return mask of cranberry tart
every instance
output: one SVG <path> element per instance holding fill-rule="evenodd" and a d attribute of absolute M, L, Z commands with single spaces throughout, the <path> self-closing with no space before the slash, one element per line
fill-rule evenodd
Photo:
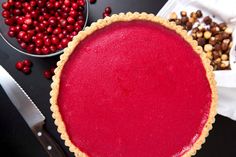
<path fill-rule="evenodd" d="M 98 21 L 75 36 L 69 44 L 57 65 L 53 79 L 51 98 L 53 117 L 63 140 L 72 153 L 79 157 L 183 157 L 188 157 L 195 154 L 200 148 L 212 126 L 216 112 L 216 104 L 217 100 L 216 87 L 212 69 L 201 48 L 197 44 L 181 27 L 153 15 L 144 13 L 122 13 Z"/>

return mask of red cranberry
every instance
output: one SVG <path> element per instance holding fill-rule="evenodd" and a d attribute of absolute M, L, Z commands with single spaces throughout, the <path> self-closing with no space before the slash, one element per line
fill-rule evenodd
<path fill-rule="evenodd" d="M 74 26 L 72 25 L 68 25 L 67 24 L 66 29 L 68 32 L 72 32 L 74 30 Z"/>
<path fill-rule="evenodd" d="M 110 16 L 111 15 L 105 12 L 103 14 L 103 18 L 108 17 L 106 16 Z"/>
<path fill-rule="evenodd" d="M 43 46 L 43 42 L 42 39 L 36 39 L 35 43 L 37 47 L 39 47 Z"/>
<path fill-rule="evenodd" d="M 56 28 L 53 32 L 53 34 L 57 34 L 56 35 L 61 33 L 62 32 L 61 28 L 57 27 L 59 28 Z"/>
<path fill-rule="evenodd" d="M 35 30 L 28 30 L 27 33 L 31 38 L 35 35 Z"/>
<path fill-rule="evenodd" d="M 16 33 L 12 31 L 8 31 L 8 35 L 11 37 L 15 37 L 16 35 Z"/>
<path fill-rule="evenodd" d="M 30 6 L 28 6 L 24 8 L 28 11 L 26 12 L 31 12 L 33 10 L 32 6 L 28 5 Z"/>
<path fill-rule="evenodd" d="M 13 12 L 13 14 L 18 16 L 21 15 L 21 10 L 19 9 L 14 9 Z"/>
<path fill-rule="evenodd" d="M 31 18 L 25 18 L 24 21 L 25 24 L 30 25 L 31 25 L 33 21 L 32 20 Z"/>
<path fill-rule="evenodd" d="M 5 20 L 5 24 L 8 24 L 6 25 L 12 26 L 14 24 L 14 20 L 11 18 L 6 18 Z"/>
<path fill-rule="evenodd" d="M 56 52 L 57 50 L 56 46 L 51 45 L 49 48 L 52 53 Z"/>
<path fill-rule="evenodd" d="M 67 38 L 63 38 L 65 39 L 62 39 L 61 43 L 63 47 L 66 47 L 69 41 Z"/>
<path fill-rule="evenodd" d="M 58 50 L 62 49 L 63 49 L 63 48 L 62 44 L 59 44 L 57 45 L 57 49 L 60 49 Z"/>
<path fill-rule="evenodd" d="M 8 2 L 3 2 L 2 4 L 2 8 L 6 10 L 9 10 L 11 6 L 12 5 Z"/>
<path fill-rule="evenodd" d="M 84 26 L 84 20 L 79 20 L 78 22 L 81 27 Z"/>
<path fill-rule="evenodd" d="M 23 36 L 27 35 L 26 34 L 26 32 L 22 31 L 20 31 L 18 35 L 18 38 L 23 39 Z"/>
<path fill-rule="evenodd" d="M 43 73 L 44 77 L 48 79 L 51 79 L 52 75 L 51 71 L 49 70 L 45 70 Z"/>
<path fill-rule="evenodd" d="M 10 16 L 11 16 L 9 11 L 8 10 L 4 10 L 2 13 L 2 16 L 5 18 L 10 18 Z"/>
<path fill-rule="evenodd" d="M 18 25 L 15 26 L 15 31 L 18 33 L 20 31 L 21 27 Z"/>
<path fill-rule="evenodd" d="M 80 0 L 78 1 L 79 5 L 84 6 L 85 5 L 85 1 L 84 0 Z"/>
<path fill-rule="evenodd" d="M 78 3 L 74 3 L 76 2 L 72 3 L 72 8 L 75 10 L 77 10 L 79 6 Z"/>
<path fill-rule="evenodd" d="M 54 17 L 50 17 L 48 21 L 50 25 L 54 27 L 57 26 L 57 19 Z"/>
<path fill-rule="evenodd" d="M 27 34 L 23 36 L 22 40 L 25 42 L 29 42 L 31 39 L 29 35 Z"/>
<path fill-rule="evenodd" d="M 71 4 L 70 0 L 64 0 L 64 4 L 66 7 L 70 7 L 71 5 Z"/>
<path fill-rule="evenodd" d="M 63 33 L 61 33 L 57 36 L 61 39 L 63 39 L 65 37 Z"/>
<path fill-rule="evenodd" d="M 49 26 L 47 29 L 48 34 L 49 33 L 52 33 L 53 32 L 53 28 Z"/>
<path fill-rule="evenodd" d="M 89 2 L 92 4 L 93 4 L 97 1 L 95 0 L 90 0 Z"/>
<path fill-rule="evenodd" d="M 36 38 L 38 39 L 42 39 L 44 37 L 43 33 L 37 33 Z"/>
<path fill-rule="evenodd" d="M 26 49 L 28 53 L 29 52 L 30 53 L 34 51 L 35 45 L 34 44 L 30 44 Z"/>
<path fill-rule="evenodd" d="M 54 4 L 50 2 L 48 2 L 47 1 L 46 6 L 48 9 L 53 9 L 54 8 Z"/>
<path fill-rule="evenodd" d="M 41 8 L 45 6 L 45 2 L 47 2 L 43 0 L 39 0 L 37 1 L 38 7 L 40 7 Z"/>
<path fill-rule="evenodd" d="M 50 46 L 51 44 L 51 40 L 48 38 L 44 40 L 44 44 L 47 46 Z"/>
<path fill-rule="evenodd" d="M 22 3 L 18 1 L 16 3 L 15 1 L 14 7 L 18 9 L 21 9 L 22 5 Z"/>
<path fill-rule="evenodd" d="M 110 14 L 111 14 L 111 7 L 106 7 L 105 9 L 105 13 Z"/>
<path fill-rule="evenodd" d="M 60 22 L 61 27 L 66 27 L 67 25 L 67 21 L 65 19 L 61 19 Z"/>
<path fill-rule="evenodd" d="M 48 47 L 44 46 L 43 46 L 42 50 L 41 50 L 44 55 L 45 53 L 45 55 L 50 53 L 50 49 Z"/>
<path fill-rule="evenodd" d="M 30 6 L 35 7 L 37 4 L 38 3 L 34 0 L 31 0 L 30 2 Z"/>
<path fill-rule="evenodd" d="M 23 73 L 27 74 L 31 73 L 31 71 L 30 67 L 26 66 L 24 66 L 22 70 Z"/>
<path fill-rule="evenodd" d="M 49 23 L 49 22 L 45 20 L 46 21 L 41 22 L 44 24 L 44 27 L 48 27 Z"/>
<path fill-rule="evenodd" d="M 31 67 L 32 66 L 32 62 L 28 59 L 27 59 L 23 60 L 24 67 L 25 66 Z"/>
<path fill-rule="evenodd" d="M 56 8 L 60 8 L 61 4 L 60 2 L 56 1 L 54 4 L 55 9 Z"/>
<path fill-rule="evenodd" d="M 50 68 L 50 71 L 54 76 L 55 72 L 55 67 L 51 67 L 53 68 Z"/>
<path fill-rule="evenodd" d="M 51 40 L 52 44 L 56 45 L 59 44 L 59 39 L 56 37 L 52 37 Z"/>
<path fill-rule="evenodd" d="M 39 23 L 40 22 L 44 21 L 44 17 L 43 16 L 39 16 L 38 19 Z"/>
<path fill-rule="evenodd" d="M 36 10 L 33 10 L 31 13 L 32 18 L 37 18 L 39 14 L 40 13 Z"/>
<path fill-rule="evenodd" d="M 41 49 L 37 47 L 35 49 L 35 53 L 39 55 L 41 54 Z"/>
<path fill-rule="evenodd" d="M 21 29 L 25 31 L 29 30 L 29 26 L 27 24 L 23 24 L 21 27 Z"/>
<path fill-rule="evenodd" d="M 27 44 L 25 42 L 21 42 L 20 44 L 21 48 L 26 49 L 27 48 Z"/>
<path fill-rule="evenodd" d="M 24 66 L 23 62 L 19 61 L 18 61 L 15 66 L 17 70 L 21 71 L 22 70 Z"/>
<path fill-rule="evenodd" d="M 69 14 L 71 17 L 75 17 L 79 14 L 74 10 L 71 10 Z"/>

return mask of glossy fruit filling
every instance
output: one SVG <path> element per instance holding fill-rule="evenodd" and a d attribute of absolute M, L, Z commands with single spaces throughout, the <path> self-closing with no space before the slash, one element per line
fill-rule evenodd
<path fill-rule="evenodd" d="M 207 78 L 205 69 L 199 56 L 194 51 L 190 45 L 179 35 L 173 31 L 159 24 L 145 21 L 133 21 L 131 22 L 120 22 L 114 23 L 96 32 L 89 36 L 78 45 L 64 66 L 61 76 L 58 101 L 59 109 L 66 127 L 67 132 L 73 144 L 90 157 L 179 157 L 188 151 L 200 136 L 203 128 L 208 118 L 211 105 L 211 98 L 212 92 Z"/>

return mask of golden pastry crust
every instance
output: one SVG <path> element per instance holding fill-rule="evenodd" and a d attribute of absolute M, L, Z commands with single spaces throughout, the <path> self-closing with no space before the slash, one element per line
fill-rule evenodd
<path fill-rule="evenodd" d="M 192 46 L 195 51 L 199 55 L 206 70 L 206 74 L 209 82 L 212 93 L 212 101 L 209 116 L 207 121 L 198 140 L 194 143 L 190 150 L 189 150 L 181 157 L 189 157 L 196 154 L 196 151 L 200 149 L 202 144 L 205 142 L 205 138 L 207 137 L 209 132 L 212 128 L 212 124 L 213 124 L 215 120 L 217 100 L 216 82 L 215 81 L 212 67 L 210 65 L 210 61 L 208 60 L 203 52 L 201 47 L 197 46 L 197 41 L 193 40 L 191 36 L 187 35 L 187 33 L 184 29 L 183 31 L 181 26 L 176 26 L 174 22 L 169 22 L 163 19 L 152 14 L 142 13 L 136 13 L 138 12 L 132 13 L 128 12 L 127 14 L 122 13 L 101 19 L 94 23 L 92 23 L 90 27 L 86 27 L 84 31 L 79 32 L 68 45 L 68 47 L 64 50 L 64 54 L 60 55 L 60 61 L 58 61 L 57 66 L 55 70 L 55 74 L 53 77 L 53 82 L 51 86 L 52 89 L 50 93 L 51 97 L 50 101 L 51 105 L 51 109 L 53 113 L 52 116 L 55 120 L 55 123 L 58 128 L 58 131 L 61 135 L 61 139 L 65 140 L 65 145 L 68 146 L 70 151 L 74 153 L 76 157 L 89 157 L 84 153 L 71 142 L 70 138 L 67 133 L 65 125 L 61 116 L 57 102 L 59 91 L 60 76 L 64 65 L 67 61 L 70 56 L 73 52 L 74 48 L 83 40 L 88 36 L 94 32 L 115 22 L 122 21 L 142 20 L 155 22 L 161 24 L 166 27 L 170 29 L 175 31 L 179 34 Z"/>

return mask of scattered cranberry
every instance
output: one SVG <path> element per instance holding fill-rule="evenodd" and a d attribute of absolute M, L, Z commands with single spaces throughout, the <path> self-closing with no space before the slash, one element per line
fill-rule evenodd
<path fill-rule="evenodd" d="M 111 11 L 111 7 L 106 7 L 103 13 L 103 18 L 104 18 L 111 15 L 112 9 Z"/>
<path fill-rule="evenodd" d="M 22 72 L 26 74 L 29 74 L 31 71 L 30 67 L 26 66 L 24 68 L 23 66 Z"/>
<path fill-rule="evenodd" d="M 24 67 L 25 66 L 31 67 L 32 66 L 32 62 L 28 59 L 27 59 L 23 60 Z"/>
<path fill-rule="evenodd" d="M 111 14 L 111 7 L 106 7 L 105 9 L 105 13 L 110 14 Z"/>
<path fill-rule="evenodd" d="M 22 70 L 24 66 L 23 62 L 19 61 L 18 61 L 15 66 L 17 70 L 21 71 Z"/>
<path fill-rule="evenodd" d="M 51 79 L 53 74 L 52 74 L 50 70 L 45 70 L 43 73 L 44 77 L 47 79 Z"/>
<path fill-rule="evenodd" d="M 85 0 L 32 0 L 28 1 L 22 0 L 7 0 L 1 4 L 3 9 L 1 14 L 5 18 L 4 21 L 6 25 L 9 25 L 8 35 L 11 37 L 15 37 L 19 44 L 24 49 L 29 53 L 40 54 L 46 54 L 53 53 L 62 48 L 66 47 L 68 43 L 83 27 L 85 22 L 85 18 L 83 13 L 85 4 Z"/>
<path fill-rule="evenodd" d="M 15 66 L 17 70 L 21 71 L 26 74 L 32 73 L 31 72 L 32 62 L 28 59 L 26 59 L 22 61 L 18 61 Z M 27 47 L 32 47 L 30 45 Z"/>
<path fill-rule="evenodd" d="M 90 0 L 90 3 L 93 4 L 97 1 L 95 0 Z"/>

